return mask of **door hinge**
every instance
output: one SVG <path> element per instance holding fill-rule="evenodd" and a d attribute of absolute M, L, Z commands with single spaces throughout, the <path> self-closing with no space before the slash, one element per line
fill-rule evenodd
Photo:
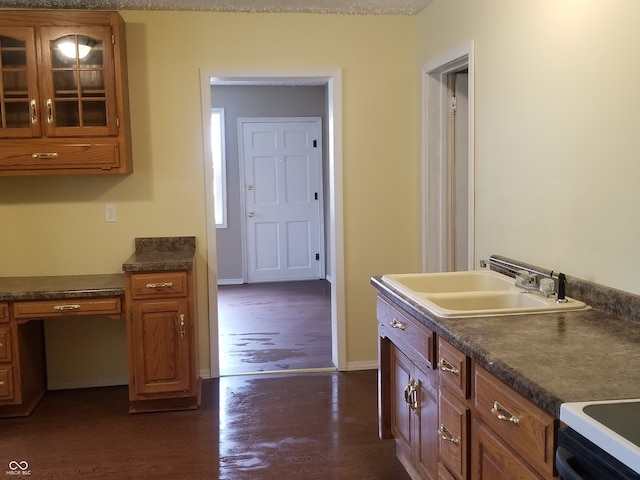
<path fill-rule="evenodd" d="M 451 114 L 454 115 L 456 114 L 457 106 L 457 100 L 455 96 L 453 96 L 451 97 L 450 108 Z"/>
<path fill-rule="evenodd" d="M 315 192 L 314 195 L 314 199 L 317 200 L 318 200 L 318 192 Z"/>
<path fill-rule="evenodd" d="M 313 140 L 313 147 L 316 148 L 317 148 L 317 140 Z"/>
<path fill-rule="evenodd" d="M 320 259 L 320 255 L 321 254 L 317 253 L 315 255 L 316 260 L 319 261 Z"/>

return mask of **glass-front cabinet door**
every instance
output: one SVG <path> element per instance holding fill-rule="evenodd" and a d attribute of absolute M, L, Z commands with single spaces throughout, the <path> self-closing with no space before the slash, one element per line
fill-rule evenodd
<path fill-rule="evenodd" d="M 40 34 L 42 56 L 40 69 L 41 85 L 41 102 L 43 109 L 43 127 L 47 137 L 107 136 L 117 135 L 117 118 L 115 98 L 113 55 L 111 28 L 98 26 L 95 27 L 78 27 L 71 30 L 65 27 L 41 27 Z"/>
<path fill-rule="evenodd" d="M 41 121 L 38 100 L 38 93 L 35 39 L 35 29 L 31 27 L 0 27 L 0 138 L 28 138 L 41 136 Z"/>

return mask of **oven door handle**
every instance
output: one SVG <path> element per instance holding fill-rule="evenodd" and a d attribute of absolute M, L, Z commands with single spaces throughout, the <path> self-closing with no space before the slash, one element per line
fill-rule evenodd
<path fill-rule="evenodd" d="M 561 446 L 559 446 L 556 451 L 556 466 L 562 480 L 585 480 L 585 478 L 571 466 L 571 462 L 575 457 L 568 450 Z"/>

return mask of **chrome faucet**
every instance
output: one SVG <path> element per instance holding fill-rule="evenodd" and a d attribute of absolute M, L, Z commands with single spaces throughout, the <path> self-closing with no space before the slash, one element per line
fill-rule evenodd
<path fill-rule="evenodd" d="M 559 272 L 556 276 L 552 271 L 548 276 L 546 275 L 541 277 L 537 274 L 526 271 L 517 271 L 515 277 L 515 284 L 516 288 L 520 288 L 524 292 L 535 292 L 543 294 L 547 298 L 557 293 L 556 303 L 565 303 L 568 301 L 565 296 L 566 278 L 565 274 Z M 557 289 L 556 286 L 556 281 L 553 277 L 557 277 Z"/>

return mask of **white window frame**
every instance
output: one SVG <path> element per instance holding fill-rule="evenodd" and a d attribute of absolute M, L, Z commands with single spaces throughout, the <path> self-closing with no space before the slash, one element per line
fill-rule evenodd
<path fill-rule="evenodd" d="M 211 147 L 211 165 L 213 173 L 212 186 L 213 190 L 215 211 L 214 216 L 216 229 L 227 228 L 227 215 L 226 160 L 225 135 L 225 123 L 224 108 L 211 108 L 211 121 L 210 125 Z M 218 122 L 214 121 L 216 116 L 218 117 Z M 216 140 L 216 133 L 219 135 Z"/>

